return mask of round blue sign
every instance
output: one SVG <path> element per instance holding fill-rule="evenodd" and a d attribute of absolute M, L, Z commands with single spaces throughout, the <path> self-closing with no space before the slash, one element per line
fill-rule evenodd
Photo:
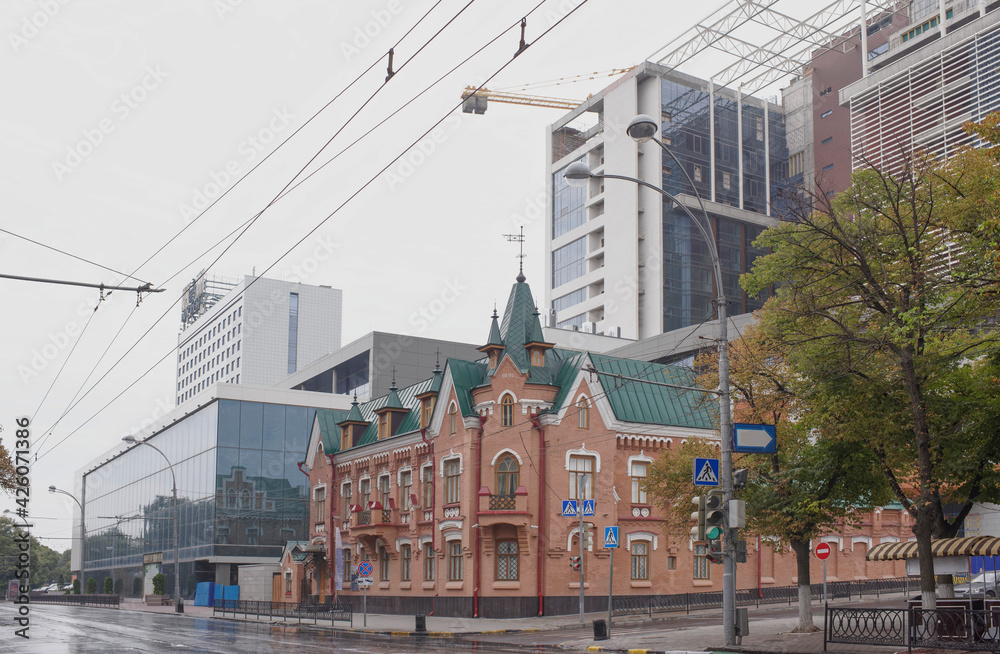
<path fill-rule="evenodd" d="M 360 576 L 366 577 L 371 575 L 373 571 L 372 566 L 370 562 L 365 561 L 360 563 L 358 567 L 358 571 Z"/>

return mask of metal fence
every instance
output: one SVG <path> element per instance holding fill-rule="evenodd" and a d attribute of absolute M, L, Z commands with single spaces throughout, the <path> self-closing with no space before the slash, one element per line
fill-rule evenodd
<path fill-rule="evenodd" d="M 637 615 L 681 611 L 715 608 L 722 607 L 722 591 L 710 591 L 699 593 L 685 593 L 669 595 L 617 596 L 613 598 L 612 615 Z M 826 599 L 861 599 L 866 596 L 878 597 L 883 593 L 903 592 L 909 589 L 908 577 L 832 582 L 827 584 Z M 737 589 L 736 600 L 738 606 L 759 606 L 763 604 L 786 603 L 790 605 L 798 601 L 798 585 L 777 587 Z M 823 584 L 811 584 L 812 599 L 822 599 Z"/>
<path fill-rule="evenodd" d="M 1000 652 L 1000 611 L 994 609 L 942 608 L 933 610 L 913 609 L 881 609 L 833 608 L 825 606 L 824 652 L 829 644 L 905 646 L 910 650 L 915 647 L 941 649 Z"/>
<path fill-rule="evenodd" d="M 304 620 L 313 620 L 315 625 L 320 620 L 330 620 L 331 626 L 337 621 L 345 621 L 353 625 L 353 606 L 349 603 L 342 602 L 326 604 L 309 602 L 298 603 L 246 600 L 216 599 L 213 604 L 213 616 L 218 615 L 225 616 L 231 613 L 234 617 L 241 615 L 245 618 L 251 615 L 273 618 L 280 618 L 285 621 L 293 619 L 300 623 Z"/>
<path fill-rule="evenodd" d="M 32 593 L 30 596 L 30 603 L 37 604 L 87 605 L 94 606 L 112 606 L 116 608 L 120 606 L 120 596 L 116 595 L 90 594 L 36 594 Z"/>

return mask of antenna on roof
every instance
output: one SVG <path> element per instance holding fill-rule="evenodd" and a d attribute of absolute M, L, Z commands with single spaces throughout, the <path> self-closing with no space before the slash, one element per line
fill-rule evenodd
<path fill-rule="evenodd" d="M 520 250 L 517 256 L 520 260 L 519 265 L 519 273 L 516 279 L 519 282 L 524 282 L 526 278 L 523 273 L 523 260 L 526 255 L 523 252 L 523 246 L 525 239 L 523 232 L 523 225 L 521 225 L 519 234 L 504 234 L 503 237 L 509 242 L 518 242 L 520 245 Z"/>

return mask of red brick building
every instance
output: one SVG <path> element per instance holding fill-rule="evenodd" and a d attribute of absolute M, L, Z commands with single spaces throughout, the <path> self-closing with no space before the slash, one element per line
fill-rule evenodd
<path fill-rule="evenodd" d="M 665 534 L 660 508 L 651 503 L 643 488 L 645 473 L 655 458 L 691 437 L 718 439 L 711 416 L 694 392 L 621 380 L 623 376 L 692 386 L 693 374 L 684 368 L 560 349 L 544 341 L 531 290 L 519 274 L 502 317 L 494 314 L 480 361 L 450 360 L 429 379 L 344 411 L 318 410 L 304 466 L 310 476 L 311 510 L 309 542 L 285 553 L 282 585 L 294 602 L 308 590 L 321 599 L 332 593 L 352 596 L 351 577 L 363 560 L 374 568 L 367 601 L 372 612 L 502 617 L 568 613 L 578 611 L 579 573 L 571 569 L 571 559 L 579 550 L 578 518 L 561 517 L 562 500 L 582 498 L 595 501 L 594 515 L 585 519 L 595 536 L 582 558 L 588 611 L 606 608 L 610 552 L 603 547 L 604 526 L 619 525 L 620 546 L 614 558 L 614 595 L 659 595 L 721 589 L 721 567 L 708 563 L 703 544 Z M 869 517 L 861 526 L 823 538 L 836 544 L 827 569 L 831 580 L 901 575 L 902 564 L 866 563 L 864 553 L 869 546 L 911 534 L 900 508 L 888 508 Z M 795 584 L 795 559 L 751 540 L 747 563 L 739 566 L 737 588 Z M 341 556 L 345 572 L 342 588 L 334 571 Z M 818 560 L 815 580 L 821 580 Z"/>

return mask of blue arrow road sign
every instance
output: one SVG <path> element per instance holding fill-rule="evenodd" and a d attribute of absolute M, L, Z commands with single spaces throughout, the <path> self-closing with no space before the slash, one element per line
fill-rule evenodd
<path fill-rule="evenodd" d="M 583 516 L 595 516 L 595 504 L 594 500 L 584 500 L 583 507 Z"/>
<path fill-rule="evenodd" d="M 562 500 L 562 517 L 578 517 L 577 508 L 577 500 Z"/>
<path fill-rule="evenodd" d="M 619 537 L 618 526 L 605 526 L 604 548 L 618 548 L 619 544 Z"/>
<path fill-rule="evenodd" d="M 709 458 L 695 458 L 693 468 L 693 483 L 697 486 L 719 486 L 719 459 Z"/>
<path fill-rule="evenodd" d="M 733 452 L 768 453 L 776 453 L 776 435 L 775 426 L 771 425 L 736 423 L 733 427 Z"/>

